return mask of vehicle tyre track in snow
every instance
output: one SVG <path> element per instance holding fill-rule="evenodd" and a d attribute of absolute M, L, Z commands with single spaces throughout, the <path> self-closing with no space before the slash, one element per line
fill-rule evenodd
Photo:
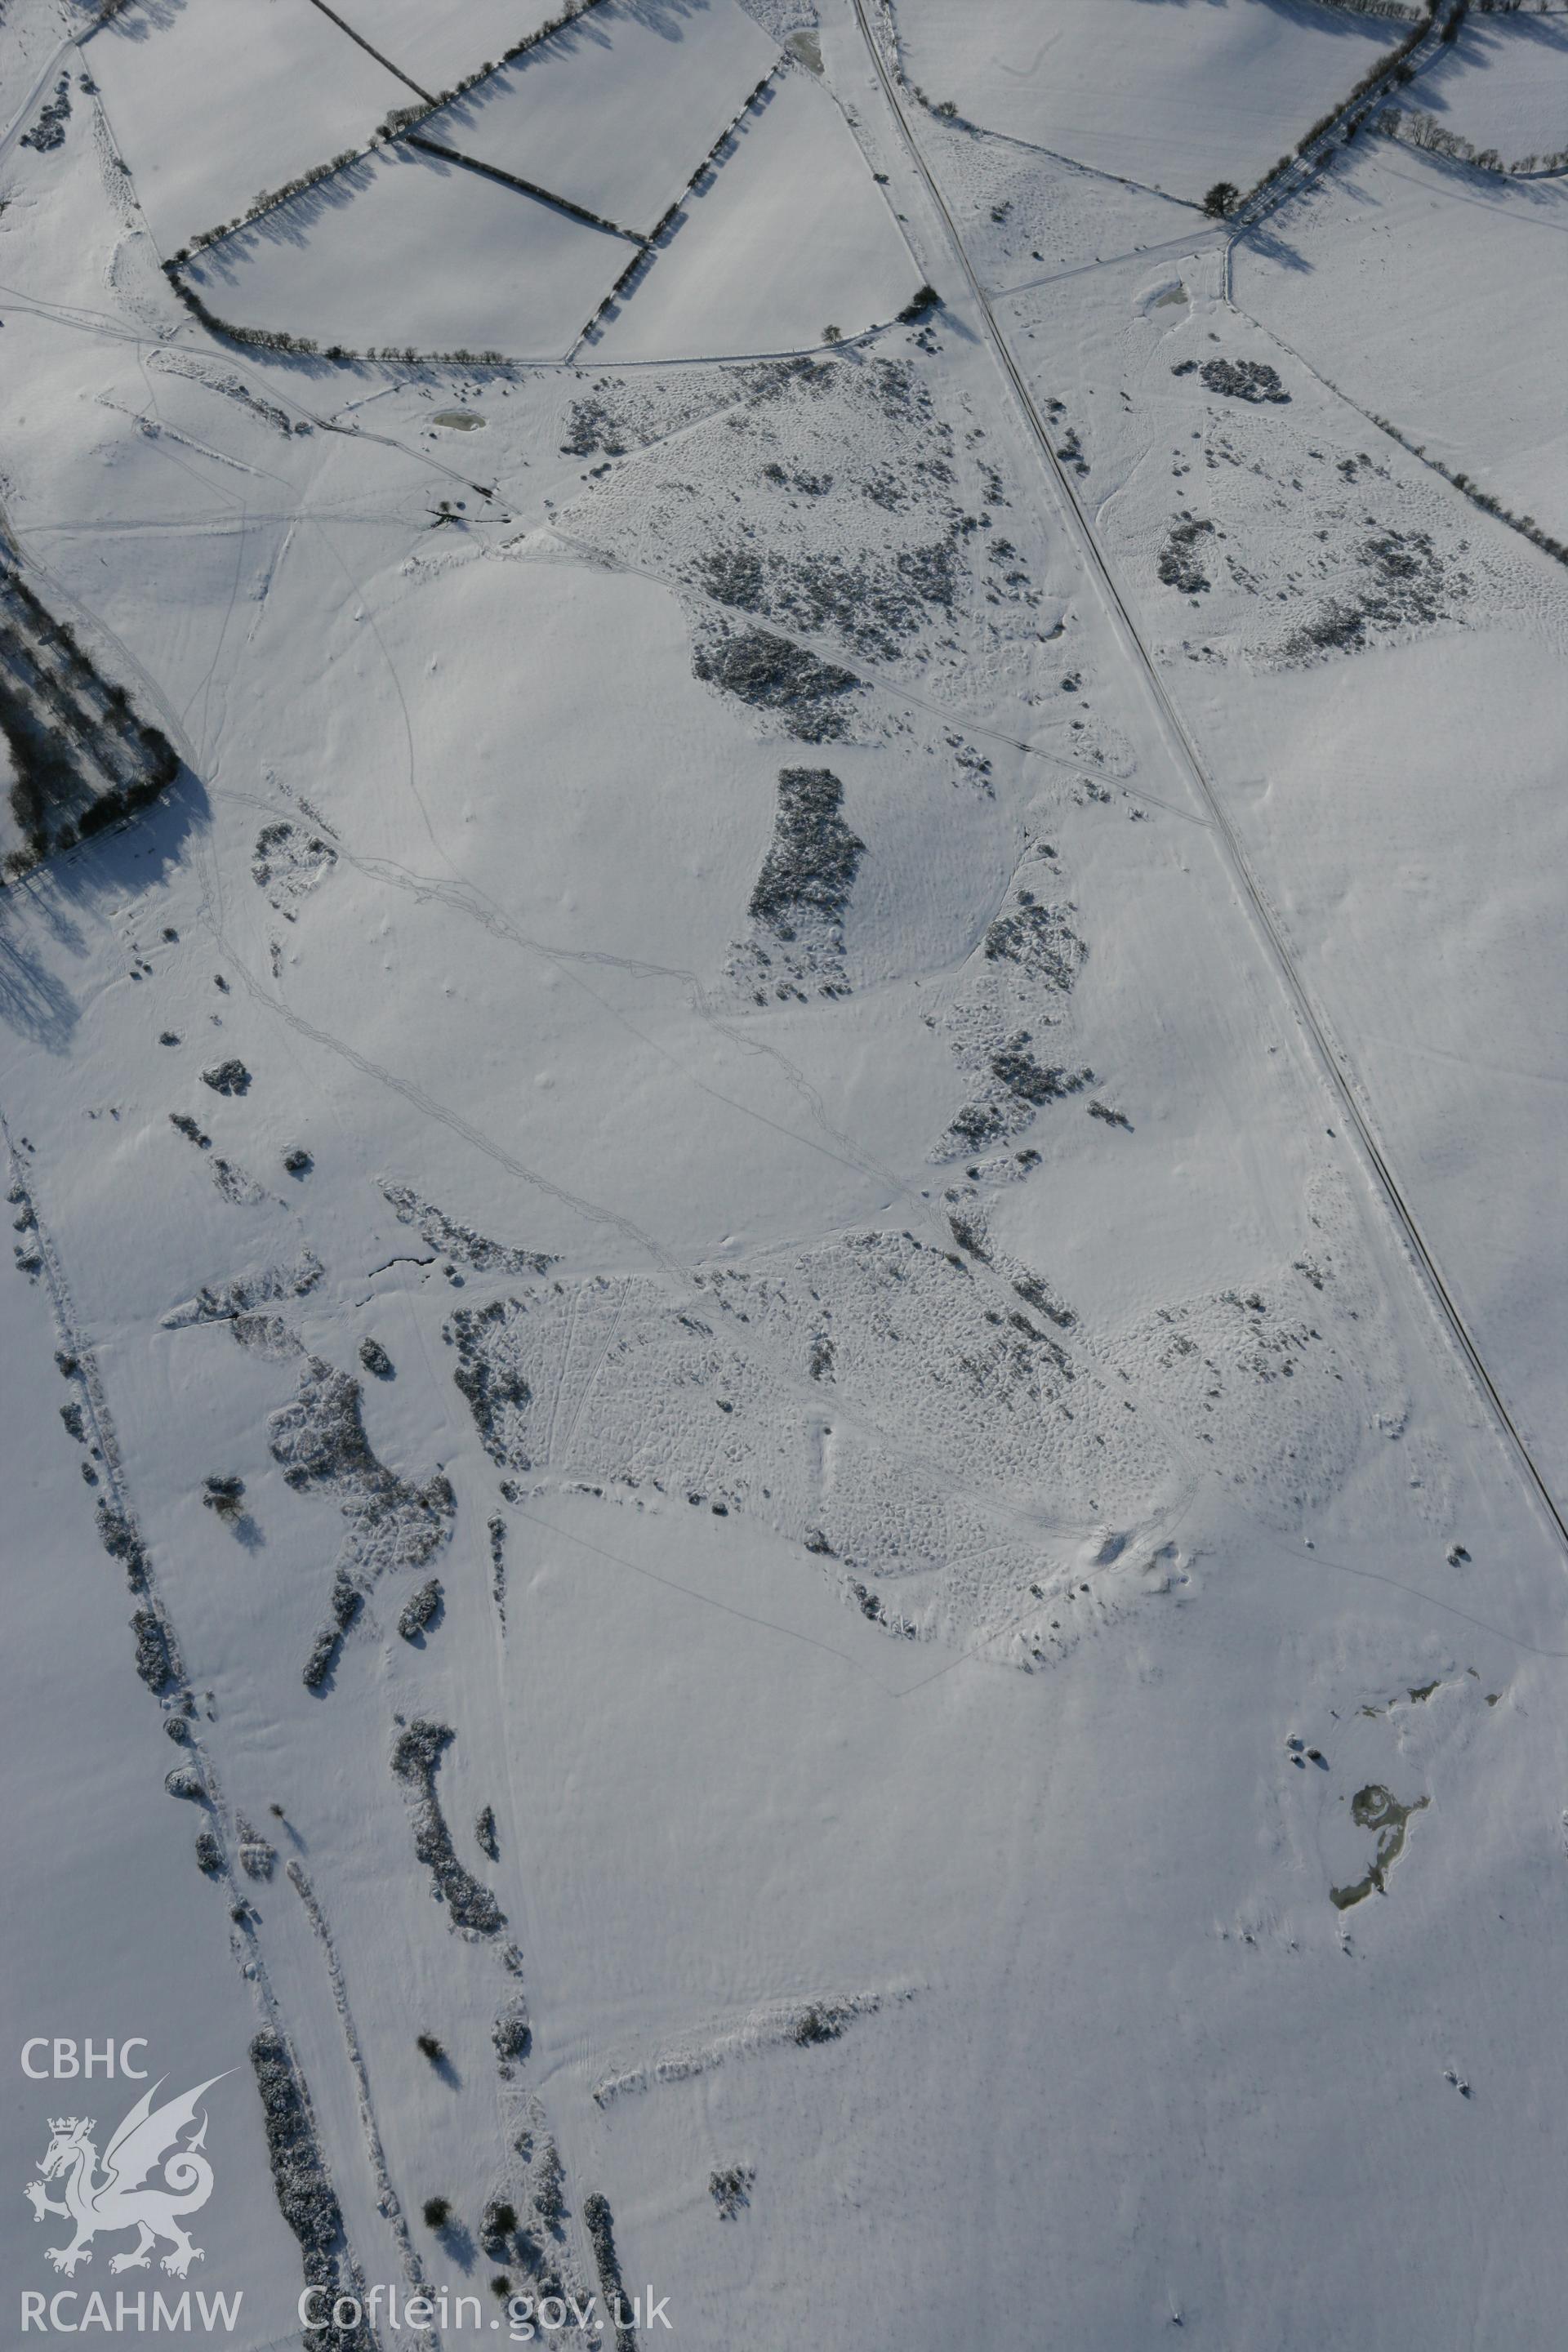
<path fill-rule="evenodd" d="M 434 850 L 451 874 L 456 894 L 470 894 L 489 914 L 470 904 L 467 909 L 498 936 L 507 936 L 544 957 L 650 1052 L 663 1059 L 701 1092 L 795 1141 L 904 1191 L 885 1171 L 869 1168 L 842 1132 L 832 1127 L 819 1095 L 795 1066 L 771 1045 L 752 1046 L 710 1012 L 698 976 L 683 971 L 666 974 L 658 967 L 637 964 L 607 955 L 562 959 L 516 930 L 494 898 L 463 877 L 440 842 L 417 783 L 417 762 L 412 720 L 397 670 L 359 583 L 323 525 L 318 527 L 321 538 L 361 600 L 361 607 L 386 666 L 402 715 L 408 758 L 408 784 Z M 806 1104 L 814 1123 L 842 1150 L 816 1142 L 717 1089 L 689 1070 L 618 1008 L 612 1006 L 576 972 L 566 967 L 570 961 L 595 961 L 631 971 L 637 976 L 670 976 L 687 983 L 692 993 L 693 1009 L 744 1051 L 757 1050 L 772 1056 Z"/>
<path fill-rule="evenodd" d="M 1039 1604 L 1031 1595 L 1012 1615 L 973 1637 L 929 1673 L 908 1684 L 890 1685 L 847 1652 L 772 1620 L 751 1614 L 697 1588 L 686 1585 L 523 1507 L 514 1507 L 514 1516 L 612 1564 L 743 1621 L 827 1653 L 870 1680 L 889 1699 L 909 1698 L 1006 1639 L 1039 1615 Z M 1395 1577 L 1319 1553 L 1303 1551 L 1275 1532 L 1264 1530 L 1271 1543 L 1287 1555 L 1293 1569 L 1324 1570 L 1404 1594 L 1422 1607 L 1435 1610 L 1517 1651 L 1553 1663 L 1568 1662 L 1568 1650 L 1552 1648 L 1493 1623 Z M 1173 1540 L 1190 1510 L 1194 1497 L 1190 1494 L 1172 1514 L 1160 1532 L 1162 1540 Z"/>
<path fill-rule="evenodd" d="M 1038 410 L 969 257 L 955 222 L 910 130 L 895 81 L 874 37 L 865 0 L 851 0 L 865 46 L 908 156 L 937 215 L 992 349 L 1104 601 L 1109 616 L 1146 689 L 1179 766 L 1188 773 L 1211 815 L 1213 833 L 1310 1044 L 1313 1057 L 1350 1127 L 1374 1192 L 1381 1192 L 1426 1293 L 1560 1548 L 1568 1554 L 1568 1523 L 1489 1370 L 1360 1100 L 1361 1082 L 1334 1043 L 1251 866 L 1209 771 L 1181 716 L 1051 444 Z"/>

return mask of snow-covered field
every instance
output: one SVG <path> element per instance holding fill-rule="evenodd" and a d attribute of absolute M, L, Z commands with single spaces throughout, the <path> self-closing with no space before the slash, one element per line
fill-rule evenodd
<path fill-rule="evenodd" d="M 210 310 L 238 324 L 308 336 L 325 347 L 497 350 L 520 358 L 564 354 L 630 256 L 624 241 L 483 176 L 402 144 L 378 151 L 330 183 L 296 197 L 188 265 L 187 278 Z M 450 257 L 458 250 L 470 257 L 468 270 L 454 271 Z"/>
<path fill-rule="evenodd" d="M 734 0 L 689 0 L 678 9 L 646 5 L 644 0 L 601 0 L 601 5 L 420 127 L 428 137 L 557 193 L 624 227 L 647 232 L 661 217 L 753 89 L 777 62 L 777 52 Z"/>
<path fill-rule="evenodd" d="M 988 0 L 959 10 L 943 0 L 890 0 L 903 71 L 931 108 L 952 104 L 966 121 L 1105 172 L 1194 200 L 1219 176 L 1245 186 L 1257 178 L 1391 47 L 1404 28 L 1384 19 L 1309 0 Z"/>
<path fill-rule="evenodd" d="M 1568 1925 L 1563 837 L 1568 573 L 1389 431 L 1563 532 L 1554 183 L 1510 186 L 1366 136 L 1236 245 L 1187 199 L 1268 162 L 1399 29 L 1306 0 L 957 12 L 897 0 L 907 73 L 987 129 L 938 119 L 888 72 L 872 2 L 606 0 L 438 138 L 557 90 L 492 161 L 648 226 L 790 37 L 804 35 L 577 358 L 563 357 L 637 248 L 479 173 L 395 144 L 198 257 L 188 281 L 217 320 L 314 341 L 307 353 L 231 338 L 181 304 L 158 262 L 205 187 L 277 184 L 368 58 L 309 0 L 258 0 L 271 96 L 202 145 L 201 6 L 140 0 L 74 51 L 41 0 L 10 0 L 0 103 L 0 1118 L 15 1260 L 3 1327 L 12 1602 L 11 2180 L 1 2234 L 16 2339 L 115 2324 L 117 2293 L 241 2296 L 190 2334 L 251 2352 L 523 2341 L 543 2298 L 554 2342 L 966 2352 L 979 2343 L 1448 2352 L 1552 2343 L 1562 2312 L 1560 1953 Z M 543 13 L 359 3 L 337 13 L 421 80 L 469 70 Z M 110 2181 L 73 2275 L 57 2263 L 122 2116 L 157 2081 L 202 2102 L 153 2154 L 147 2269 Z M 335 345 L 506 352 L 505 362 L 327 357 Z M 1468 31 L 1401 96 L 1426 106 L 1469 69 Z M 113 2036 L 148 2074 L 71 2074 L 72 2048 Z M 569 2324 L 619 2284 L 642 2305 L 634 2330 Z M 168 741 L 180 772 L 147 807 L 115 803 Z M 378 2305 L 302 2329 L 305 2285 Z M 391 2322 L 385 2290 L 436 2298 L 434 2332 Z M 194 2252 L 157 2227 L 184 2177 Z"/>
<path fill-rule="evenodd" d="M 1467 1312 L 1514 1364 L 1514 1396 L 1545 1461 L 1568 1475 L 1568 1431 L 1559 1343 L 1565 1302 L 1558 1275 L 1526 1237 L 1553 1221 L 1563 1036 L 1560 971 L 1540 945 L 1552 929 L 1553 878 L 1564 853 L 1556 709 L 1565 614 L 1560 604 L 1552 625 L 1477 629 L 1467 642 L 1404 646 L 1369 656 L 1343 678 L 1320 667 L 1248 684 L 1218 722 L 1238 778 L 1237 815 L 1265 851 L 1280 907 L 1341 1034 L 1363 1039 L 1357 1057 L 1403 1165 L 1421 1170 L 1438 1245 L 1464 1288 Z M 1492 696 L 1505 697 L 1514 717 L 1500 730 Z M 1497 1217 L 1500 1198 L 1519 1203 L 1517 1219 Z"/>
<path fill-rule="evenodd" d="M 825 91 L 803 73 L 784 76 L 745 117 L 710 172 L 698 183 L 635 289 L 609 317 L 595 347 L 614 361 L 774 352 L 820 344 L 825 325 L 848 335 L 895 316 L 921 282 L 908 247 L 868 173 L 843 119 Z"/>
<path fill-rule="evenodd" d="M 1501 16 L 1470 19 L 1421 87 L 1421 108 L 1479 150 L 1492 150 L 1506 165 L 1560 155 L 1568 150 L 1568 18 L 1522 10 Z"/>
<path fill-rule="evenodd" d="M 1391 421 L 1410 439 L 1561 538 L 1568 531 L 1568 443 L 1560 389 L 1568 365 L 1568 306 L 1552 295 L 1563 283 L 1563 249 L 1568 227 L 1568 179 L 1517 181 L 1467 170 L 1388 141 L 1367 144 L 1256 239 L 1238 244 L 1232 271 L 1236 299 L 1352 400 Z"/>
<path fill-rule="evenodd" d="M 425 0 L 347 0 L 333 13 L 360 37 L 432 94 L 440 92 L 533 34 L 560 10 L 557 0 L 467 0 L 459 8 L 434 8 Z"/>
<path fill-rule="evenodd" d="M 132 0 L 81 52 L 100 87 L 111 135 L 130 171 L 151 232 L 165 257 L 192 238 L 247 212 L 257 197 L 343 152 L 362 148 L 384 115 L 412 94 L 307 0 L 226 0 L 222 8 Z"/>

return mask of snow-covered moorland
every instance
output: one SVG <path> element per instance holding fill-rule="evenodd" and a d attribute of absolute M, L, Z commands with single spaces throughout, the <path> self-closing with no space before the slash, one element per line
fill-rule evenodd
<path fill-rule="evenodd" d="M 1563 2299 L 1556 1953 L 1568 1920 L 1568 1423 L 1562 1374 L 1565 568 L 1558 179 L 1510 175 L 1363 127 L 1237 210 L 1209 189 L 1253 184 L 1414 27 L 1395 11 L 1309 1 L 591 0 L 591 4 L 138 0 L 105 14 L 8 0 L 0 37 L 0 1109 L 15 1265 L 5 1297 L 13 2181 L 4 2241 L 18 2341 L 190 2294 L 190 2331 L 259 2352 L 298 2341 L 347 2352 L 468 2337 L 696 2347 L 1320 2346 L 1365 2352 L 1550 2343 Z M 1391 102 L 1489 141 L 1547 137 L 1518 57 L 1558 62 L 1552 24 L 1446 1 Z M 130 2193 L 112 2163 L 121 2118 L 201 2087 Z"/>

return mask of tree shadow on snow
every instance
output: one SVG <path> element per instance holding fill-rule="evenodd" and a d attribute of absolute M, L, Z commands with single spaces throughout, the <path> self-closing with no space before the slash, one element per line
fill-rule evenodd
<path fill-rule="evenodd" d="M 80 1013 L 77 1000 L 55 967 L 58 953 L 81 961 L 89 953 L 87 932 L 99 927 L 130 892 L 140 895 L 180 864 L 189 835 L 210 822 L 210 802 L 201 782 L 184 764 L 159 802 L 104 832 L 54 856 L 0 891 L 0 1022 L 17 1034 L 56 1055 L 68 1051 Z"/>
<path fill-rule="evenodd" d="M 311 232 L 331 213 L 342 213 L 356 197 L 374 188 L 379 157 L 363 157 L 307 188 L 281 200 L 276 206 L 195 255 L 186 267 L 186 274 L 200 286 L 211 276 L 231 288 L 240 282 L 233 264 L 252 256 L 262 242 L 289 247 L 302 252 L 309 248 Z M 399 154 L 398 162 L 414 162 L 413 154 Z"/>
<path fill-rule="evenodd" d="M 1287 269 L 1304 274 L 1314 274 L 1314 267 L 1300 251 L 1265 223 L 1247 230 L 1237 241 L 1237 249 Z"/>
<path fill-rule="evenodd" d="M 143 42 L 153 31 L 167 29 L 176 23 L 189 0 L 137 0 L 137 5 L 124 8 L 100 29 L 116 37 Z"/>

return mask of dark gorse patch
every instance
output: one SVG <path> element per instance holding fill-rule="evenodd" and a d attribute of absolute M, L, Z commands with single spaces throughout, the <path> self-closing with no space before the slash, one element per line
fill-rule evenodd
<path fill-rule="evenodd" d="M 748 913 L 784 940 L 794 940 L 800 922 L 814 917 L 836 929 L 840 927 L 866 845 L 842 820 L 843 787 L 838 778 L 828 769 L 795 768 L 780 771 L 773 837 L 750 898 Z"/>
<path fill-rule="evenodd" d="M 71 114 L 68 75 L 62 74 L 57 80 L 54 97 L 45 104 L 30 129 L 23 133 L 18 142 L 19 146 L 42 153 L 63 145 L 65 135 L 65 125 Z"/>
<path fill-rule="evenodd" d="M 374 1455 L 363 1425 L 360 1383 L 319 1357 L 307 1357 L 300 1370 L 296 1402 L 271 1413 L 268 1424 L 269 1448 L 292 1490 L 334 1500 L 351 1526 L 344 1555 L 370 1577 L 389 1567 L 421 1567 L 447 1538 L 457 1501 L 449 1481 L 438 1470 L 420 1486 L 398 1476 Z"/>
<path fill-rule="evenodd" d="M 1215 534 L 1215 525 L 1209 520 L 1184 515 L 1172 523 L 1157 562 L 1157 575 L 1162 583 L 1191 597 L 1208 591 L 1212 583 L 1203 565 L 1203 541 Z"/>
<path fill-rule="evenodd" d="M 413 1642 L 437 1620 L 442 1610 L 444 1599 L 444 1590 L 439 1579 L 432 1578 L 414 1593 L 400 1612 L 396 1628 L 405 1641 Z"/>
<path fill-rule="evenodd" d="M 274 2188 L 280 2212 L 300 2244 L 305 2284 L 323 2290 L 318 2299 L 326 2324 L 311 2330 L 311 2342 L 324 2352 L 374 2352 L 374 2339 L 363 2323 L 343 2327 L 330 2315 L 336 2294 L 353 2292 L 353 2267 L 343 2232 L 342 2212 L 317 2141 L 307 2091 L 280 2035 L 268 2029 L 257 2033 L 248 2051 L 264 2111 L 264 2126 Z"/>
<path fill-rule="evenodd" d="M 1275 367 L 1258 361 L 1216 358 L 1205 362 L 1198 373 L 1206 388 L 1222 395 L 1256 404 L 1287 404 L 1290 399 Z"/>
<path fill-rule="evenodd" d="M 289 820 L 278 820 L 263 827 L 258 835 L 251 862 L 252 878 L 280 911 L 315 887 L 336 866 L 337 851 L 322 834 L 310 831 Z"/>
<path fill-rule="evenodd" d="M 748 2166 L 736 2166 L 711 2172 L 708 2189 L 721 2221 L 734 2220 L 750 2203 L 750 2191 L 755 2180 L 754 2168 Z"/>
<path fill-rule="evenodd" d="M 713 551 L 692 565 L 693 582 L 719 604 L 791 625 L 808 634 L 837 635 L 851 651 L 867 657 L 893 661 L 935 614 L 950 616 L 957 610 L 962 582 L 962 527 L 955 525 L 948 536 L 884 553 L 868 551 L 854 558 L 826 552 L 758 552 L 750 547 Z"/>
<path fill-rule="evenodd" d="M 739 631 L 715 630 L 698 642 L 693 657 L 694 675 L 752 707 L 780 713 L 790 734 L 804 741 L 843 740 L 850 730 L 843 698 L 862 689 L 862 681 L 847 669 L 826 662 L 790 641 L 761 629 Z"/>
<path fill-rule="evenodd" d="M 1086 1067 L 1076 1071 L 1041 1064 L 1026 1049 L 1032 1041 L 1025 1032 L 991 1057 L 990 1066 L 992 1074 L 1015 1099 L 1037 1108 L 1079 1090 L 1092 1079 L 1093 1072 Z"/>
<path fill-rule="evenodd" d="M 449 1328 L 458 1360 L 453 1381 L 468 1403 L 481 1442 L 493 1459 L 505 1466 L 529 1468 L 528 1457 L 519 1451 L 519 1421 L 533 1401 L 531 1384 L 515 1366 L 498 1360 L 491 1349 L 509 1321 L 509 1307 L 498 1299 L 480 1310 L 458 1309 Z M 503 1566 L 500 1547 L 495 1544 L 492 1523 L 493 1565 L 499 1578 Z M 509 1302 L 511 1316 L 524 1312 L 520 1301 Z"/>
<path fill-rule="evenodd" d="M 336 1573 L 332 1589 L 330 1621 L 318 1633 L 301 1675 L 307 1688 L 320 1689 L 332 1672 L 345 1634 L 363 1608 L 363 1595 L 342 1568 Z"/>
<path fill-rule="evenodd" d="M 1356 549 L 1356 561 L 1363 583 L 1352 594 L 1327 598 L 1286 637 L 1280 649 L 1287 659 L 1304 659 L 1322 651 L 1361 652 L 1372 642 L 1400 628 L 1459 618 L 1467 606 L 1472 584 L 1469 575 L 1439 552 L 1429 532 L 1377 530 Z"/>
<path fill-rule="evenodd" d="M 447 1903 L 455 1927 L 478 1934 L 493 1934 L 504 1924 L 505 1916 L 495 1898 L 458 1860 L 450 1833 L 436 1793 L 436 1779 L 441 1757 L 457 1737 L 452 1727 L 420 1717 L 405 1728 L 395 1746 L 392 1760 L 394 1774 L 417 1794 L 414 1811 L 416 1853 L 431 1870 L 437 1892 Z"/>
<path fill-rule="evenodd" d="M 1073 929 L 1063 907 L 1040 903 L 1030 890 L 1019 890 L 1016 905 L 994 919 L 984 934 L 984 952 L 988 961 L 1014 963 L 1057 991 L 1070 992 L 1088 952 L 1087 943 Z"/>
<path fill-rule="evenodd" d="M 178 1661 L 168 1629 L 160 1615 L 151 1607 L 136 1610 L 131 1621 L 133 1637 L 136 1671 L 149 1689 L 156 1695 L 179 1675 Z"/>
<path fill-rule="evenodd" d="M 492 2044 L 496 2053 L 500 2073 L 504 2079 L 510 2079 L 514 2066 L 526 2059 L 531 2047 L 531 2032 L 526 2000 L 519 1994 L 499 2015 L 492 2031 Z"/>
<path fill-rule="evenodd" d="M 479 1272 L 508 1275 L 543 1274 L 556 1260 L 547 1254 L 512 1248 L 489 1240 L 471 1227 L 452 1219 L 409 1187 L 384 1181 L 379 1187 L 401 1223 L 414 1225 L 431 1248 Z"/>
<path fill-rule="evenodd" d="M 601 2192 L 592 2192 L 584 2199 L 582 2210 L 584 2223 L 592 2244 L 602 2289 L 614 2326 L 616 2352 L 637 2352 L 637 2337 L 634 2327 L 625 2316 L 626 2299 L 614 2237 L 613 2216 L 607 2200 Z"/>

